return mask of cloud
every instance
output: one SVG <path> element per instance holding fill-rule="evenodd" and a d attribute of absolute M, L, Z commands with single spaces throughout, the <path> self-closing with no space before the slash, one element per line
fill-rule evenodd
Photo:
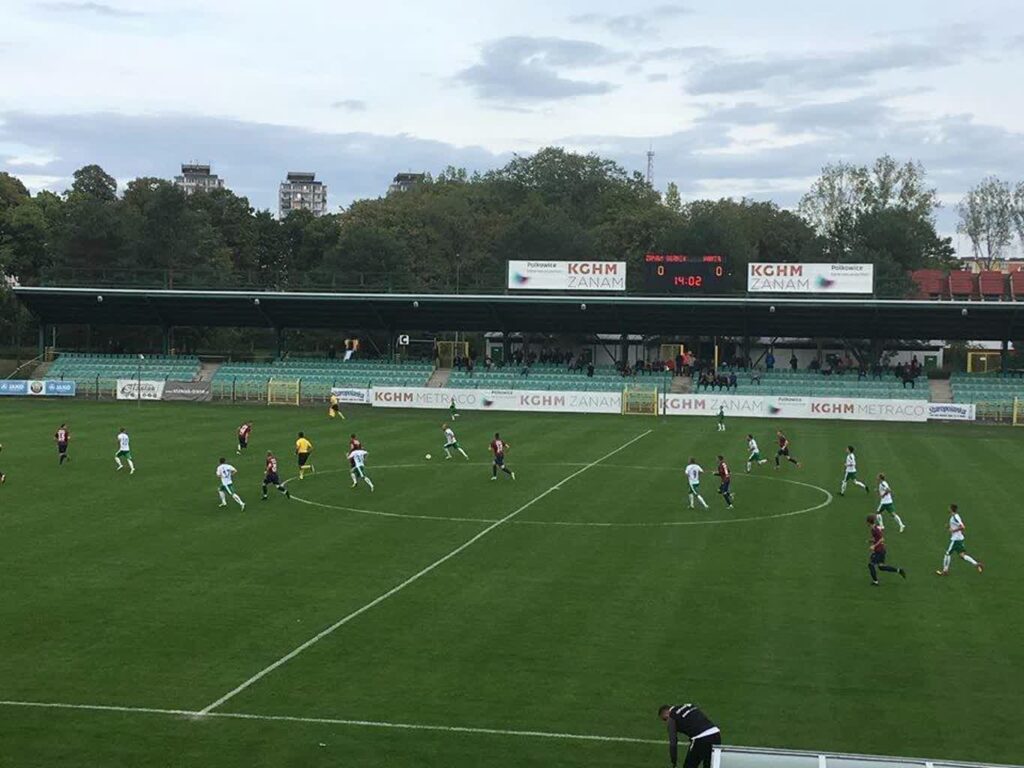
<path fill-rule="evenodd" d="M 658 23 L 693 13 L 688 7 L 676 4 L 663 4 L 655 7 L 644 13 L 614 14 L 587 13 L 571 16 L 568 21 L 575 24 L 601 26 L 611 33 L 620 37 L 635 38 L 658 34 Z"/>
<path fill-rule="evenodd" d="M 817 91 L 869 85 L 877 75 L 901 71 L 927 71 L 954 65 L 963 60 L 975 47 L 977 39 L 959 29 L 953 34 L 925 42 L 891 42 L 857 51 L 813 54 L 797 56 L 775 55 L 752 58 L 722 58 L 698 65 L 691 71 L 687 91 L 697 95 L 738 93 L 762 90 L 773 86 L 788 90 L 810 90 Z"/>
<path fill-rule="evenodd" d="M 648 74 L 646 78 L 648 82 L 656 83 L 659 82 L 666 82 L 669 78 L 668 74 L 662 73 L 652 73 Z"/>
<path fill-rule="evenodd" d="M 625 56 L 598 44 L 580 40 L 546 37 L 513 36 L 492 41 L 482 47 L 480 62 L 459 72 L 456 76 L 457 80 L 472 87 L 481 99 L 496 102 L 540 102 L 567 99 L 579 96 L 608 93 L 616 87 L 607 81 L 570 79 L 560 74 L 559 69 L 581 69 L 605 66 L 624 60 Z"/>
<path fill-rule="evenodd" d="M 331 104 L 331 108 L 352 112 L 362 112 L 366 110 L 368 106 L 366 100 L 356 99 L 344 99 L 336 101 Z"/>
<path fill-rule="evenodd" d="M 98 2 L 79 2 L 55 0 L 51 2 L 44 2 L 37 4 L 41 9 L 56 13 L 79 14 L 89 14 L 109 18 L 130 18 L 142 16 L 141 12 L 119 8 Z"/>
<path fill-rule="evenodd" d="M 49 159 L 24 170 L 36 181 L 57 192 L 68 188 L 74 169 L 96 162 L 117 179 L 151 176 L 169 178 L 178 173 L 180 164 L 192 158 L 207 159 L 232 190 L 249 198 L 254 206 L 276 210 L 277 186 L 289 170 L 311 170 L 328 185 L 330 207 L 349 204 L 354 199 L 381 196 L 398 170 L 440 171 L 449 164 L 473 171 L 498 167 L 511 159 L 511 153 L 493 153 L 476 146 L 461 146 L 404 135 L 384 135 L 358 132 L 324 133 L 287 126 L 181 114 L 133 116 L 112 113 L 48 114 L 0 111 L 0 146 L 20 147 L 19 156 Z"/>

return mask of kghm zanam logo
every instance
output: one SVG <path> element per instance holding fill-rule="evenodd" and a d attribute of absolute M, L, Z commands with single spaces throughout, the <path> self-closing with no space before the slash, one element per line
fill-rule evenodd
<path fill-rule="evenodd" d="M 492 407 L 495 401 L 487 396 L 482 396 L 482 404 L 485 408 Z"/>
<path fill-rule="evenodd" d="M 768 411 L 770 415 L 777 415 L 782 412 L 782 408 L 774 404 L 770 404 L 768 407 Z"/>
<path fill-rule="evenodd" d="M 518 285 L 525 285 L 529 282 L 530 278 L 523 274 L 519 272 L 515 272 L 513 275 L 513 281 Z"/>
<path fill-rule="evenodd" d="M 836 285 L 836 280 L 826 277 L 823 275 L 816 276 L 816 287 L 821 290 L 826 290 L 832 288 Z"/>

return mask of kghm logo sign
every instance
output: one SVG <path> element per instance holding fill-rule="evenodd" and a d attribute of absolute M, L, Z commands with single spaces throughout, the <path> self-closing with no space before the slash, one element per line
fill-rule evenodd
<path fill-rule="evenodd" d="M 624 291 L 626 287 L 626 263 L 615 261 L 509 261 L 508 266 L 508 289 L 517 289 L 577 291 Z"/>
<path fill-rule="evenodd" d="M 748 268 L 748 293 L 808 293 L 869 294 L 873 292 L 873 265 L 857 263 L 843 264 L 833 264 L 749 263 Z"/>

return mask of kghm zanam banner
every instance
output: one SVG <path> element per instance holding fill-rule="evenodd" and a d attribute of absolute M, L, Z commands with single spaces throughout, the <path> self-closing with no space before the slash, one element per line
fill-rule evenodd
<path fill-rule="evenodd" d="M 384 387 L 371 390 L 373 407 L 440 409 L 449 409 L 453 401 L 457 410 L 531 411 L 542 412 L 606 413 L 611 414 L 622 413 L 621 392 L 593 392 L 469 389 Z"/>
<path fill-rule="evenodd" d="M 836 264 L 806 263 L 748 263 L 748 293 L 817 294 L 873 294 L 873 265 L 864 263 Z"/>
<path fill-rule="evenodd" d="M 165 384 L 164 380 L 156 380 L 118 379 L 116 383 L 116 399 L 121 400 L 162 400 Z"/>
<path fill-rule="evenodd" d="M 508 288 L 514 290 L 606 291 L 626 291 L 626 263 L 607 261 L 508 261 Z"/>
<path fill-rule="evenodd" d="M 73 397 L 76 393 L 76 382 L 59 380 L 0 380 L 0 396 L 42 396 Z"/>

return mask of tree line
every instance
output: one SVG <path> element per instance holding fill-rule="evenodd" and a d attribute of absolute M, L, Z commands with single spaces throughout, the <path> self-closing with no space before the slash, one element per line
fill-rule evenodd
<path fill-rule="evenodd" d="M 727 260 L 733 291 L 743 292 L 748 261 L 873 262 L 879 295 L 902 296 L 909 291 L 908 270 L 955 265 L 952 243 L 936 233 L 937 192 L 928 185 L 924 167 L 883 156 L 870 166 L 827 165 L 794 212 L 771 203 L 733 198 L 684 202 L 673 183 L 662 196 L 642 176 L 602 157 L 546 148 L 483 174 L 450 167 L 405 192 L 355 202 L 344 210 L 317 218 L 301 210 L 279 220 L 226 188 L 186 195 L 165 178 L 136 178 L 119 191 L 116 181 L 96 164 L 76 170 L 70 189 L 59 195 L 45 190 L 32 195 L 16 177 L 0 172 L 0 270 L 7 284 L 179 285 L 183 287 L 254 287 L 278 290 L 503 291 L 508 259 L 602 259 L 627 261 L 631 291 L 643 291 L 642 258 L 647 253 L 722 254 Z M 987 182 L 969 194 L 961 208 L 966 233 L 994 255 L 1007 248 L 1006 221 L 1020 233 L 1024 190 L 1009 191 L 1009 213 L 993 217 L 991 209 L 1004 210 L 1007 190 Z M 0 321 L 10 325 L 16 311 L 8 295 L 0 305 Z"/>

